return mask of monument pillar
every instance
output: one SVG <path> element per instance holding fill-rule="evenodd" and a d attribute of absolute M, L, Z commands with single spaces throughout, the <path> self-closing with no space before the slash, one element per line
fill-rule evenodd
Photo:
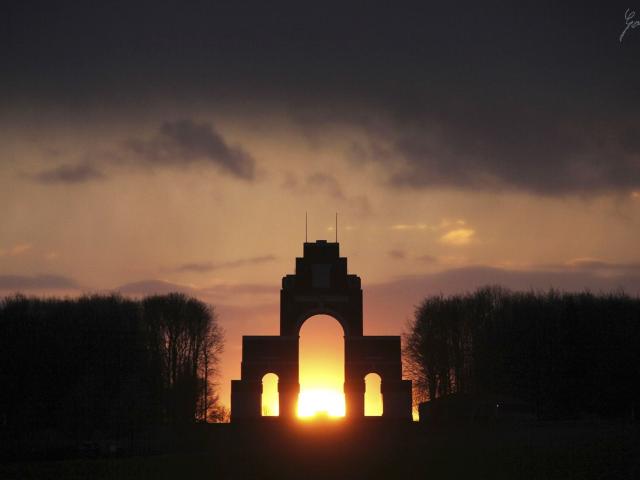
<path fill-rule="evenodd" d="M 365 384 L 364 378 L 357 378 L 346 381 L 344 387 L 346 407 L 346 417 L 351 418 L 364 417 L 364 406 Z"/>
<path fill-rule="evenodd" d="M 300 386 L 298 381 L 285 381 L 287 380 L 279 382 L 279 414 L 281 418 L 294 419 L 297 415 L 297 403 L 300 390 Z"/>

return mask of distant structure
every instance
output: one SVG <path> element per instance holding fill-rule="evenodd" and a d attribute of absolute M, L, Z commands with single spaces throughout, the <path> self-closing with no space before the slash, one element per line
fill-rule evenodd
<path fill-rule="evenodd" d="M 286 419 L 295 418 L 298 396 L 300 391 L 299 376 L 299 332 L 304 322 L 313 315 L 323 314 L 331 316 L 339 322 L 344 330 L 345 360 L 345 380 L 346 418 L 364 418 L 365 375 L 376 372 L 381 378 L 381 389 L 383 400 L 383 418 L 411 420 L 411 380 L 402 380 L 401 344 L 399 336 L 363 336 L 363 309 L 361 280 L 359 276 L 347 273 L 347 259 L 339 256 L 339 244 L 320 240 L 304 243 L 302 258 L 296 258 L 295 274 L 283 277 L 282 281 L 280 313 L 280 336 L 243 336 L 241 374 L 241 380 L 232 380 L 231 399 L 231 421 L 236 422 L 261 418 L 262 379 L 268 372 L 278 375 L 279 407 L 280 417 Z"/>

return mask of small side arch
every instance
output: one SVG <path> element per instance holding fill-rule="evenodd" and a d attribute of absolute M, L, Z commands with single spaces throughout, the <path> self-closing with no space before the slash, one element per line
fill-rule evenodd
<path fill-rule="evenodd" d="M 382 385 L 382 378 L 377 372 L 371 372 L 364 376 L 365 385 L 364 404 L 364 416 L 382 416 L 383 412 Z"/>
<path fill-rule="evenodd" d="M 261 409 L 261 415 L 264 417 L 279 416 L 279 391 L 278 387 L 279 377 L 274 373 L 267 373 L 262 378 Z"/>

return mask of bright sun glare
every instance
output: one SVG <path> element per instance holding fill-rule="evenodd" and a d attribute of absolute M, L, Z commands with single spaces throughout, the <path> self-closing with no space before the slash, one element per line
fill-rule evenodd
<path fill-rule="evenodd" d="M 324 389 L 311 389 L 301 391 L 299 395 L 297 415 L 302 418 L 315 417 L 313 416 L 325 415 L 331 417 L 340 417 L 345 416 L 345 399 L 344 394 L 336 390 Z"/>

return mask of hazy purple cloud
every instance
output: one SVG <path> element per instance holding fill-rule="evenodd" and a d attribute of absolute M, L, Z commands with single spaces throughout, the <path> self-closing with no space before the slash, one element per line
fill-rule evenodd
<path fill-rule="evenodd" d="M 310 175 L 306 178 L 306 188 L 310 190 L 319 190 L 334 198 L 342 200 L 346 198 L 341 186 L 336 178 L 332 175 L 324 173 L 317 172 Z"/>
<path fill-rule="evenodd" d="M 280 289 L 280 285 L 277 281 L 275 284 L 253 284 L 249 283 L 237 284 L 222 284 L 211 287 L 202 288 L 202 291 L 209 294 L 222 296 L 243 295 L 273 295 L 274 299 L 279 299 L 278 293 Z"/>
<path fill-rule="evenodd" d="M 263 255 L 254 257 L 222 262 L 195 262 L 183 264 L 173 269 L 173 271 L 180 272 L 204 273 L 222 269 L 229 269 L 247 266 L 254 266 L 275 261 L 276 257 L 273 255 Z"/>
<path fill-rule="evenodd" d="M 298 188 L 296 183 L 292 182 L 290 178 L 286 181 L 290 188 L 301 193 L 305 192 L 318 193 L 322 193 L 332 198 L 343 202 L 347 205 L 358 215 L 365 216 L 371 214 L 372 211 L 369 199 L 366 195 L 346 195 L 338 179 L 333 175 L 320 172 L 316 172 L 307 176 L 304 184 L 304 188 Z"/>
<path fill-rule="evenodd" d="M 125 295 L 131 295 L 142 296 L 159 294 L 160 295 L 176 292 L 183 293 L 190 295 L 197 295 L 198 291 L 191 287 L 161 280 L 149 279 L 129 283 L 119 286 L 115 290 Z"/>
<path fill-rule="evenodd" d="M 398 249 L 393 249 L 387 252 L 389 257 L 396 260 L 401 260 L 406 258 L 406 254 L 407 253 L 402 250 Z"/>
<path fill-rule="evenodd" d="M 71 278 L 58 275 L 45 274 L 31 276 L 21 275 L 0 275 L 0 290 L 13 290 L 17 291 L 21 290 L 72 289 L 78 288 L 78 284 Z"/>
<path fill-rule="evenodd" d="M 93 181 L 102 180 L 106 178 L 104 174 L 94 166 L 88 163 L 82 163 L 74 165 L 62 165 L 49 169 L 28 176 L 33 180 L 39 183 L 46 184 L 78 184 Z"/>
<path fill-rule="evenodd" d="M 141 296 L 157 294 L 165 294 L 175 292 L 183 293 L 197 297 L 207 301 L 211 301 L 230 298 L 241 295 L 248 295 L 252 296 L 261 295 L 272 295 L 276 298 L 280 288 L 279 283 L 273 284 L 255 284 L 251 283 L 231 284 L 220 284 L 211 286 L 195 287 L 185 285 L 173 282 L 155 279 L 147 279 L 122 285 L 114 289 L 123 294 Z"/>
<path fill-rule="evenodd" d="M 557 265 L 538 269 L 514 270 L 482 266 L 473 266 L 446 270 L 434 273 L 401 277 L 390 281 L 370 285 L 362 284 L 365 295 L 365 313 L 379 329 L 395 325 L 400 329 L 404 322 L 412 316 L 414 308 L 428 295 L 446 295 L 469 292 L 486 285 L 498 285 L 514 290 L 522 291 L 555 289 L 566 291 L 577 291 L 610 292 L 620 290 L 635 296 L 640 295 L 640 268 L 636 266 L 618 266 L 616 275 L 601 270 L 601 266 L 583 266 L 579 269 Z"/>
<path fill-rule="evenodd" d="M 417 260 L 427 264 L 433 264 L 438 263 L 438 258 L 430 255 L 422 255 L 418 257 L 417 256 Z"/>

